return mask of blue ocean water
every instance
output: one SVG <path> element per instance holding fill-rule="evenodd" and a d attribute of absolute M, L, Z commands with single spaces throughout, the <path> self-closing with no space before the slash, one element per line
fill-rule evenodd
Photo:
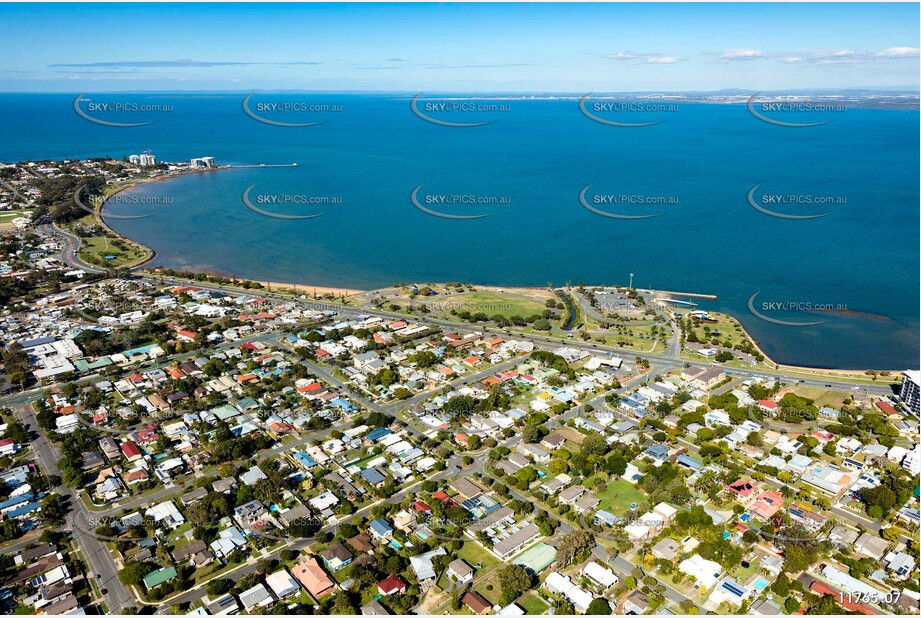
<path fill-rule="evenodd" d="M 716 294 L 719 300 L 701 302 L 701 307 L 726 311 L 739 318 L 768 355 L 780 362 L 820 367 L 901 369 L 919 365 L 918 112 L 907 110 L 853 109 L 820 117 L 834 122 L 817 128 L 790 129 L 759 122 L 741 105 L 680 104 L 677 112 L 637 116 L 666 122 L 643 128 L 612 128 L 585 118 L 574 100 L 518 100 L 489 102 L 508 105 L 508 112 L 430 115 L 458 122 L 495 121 L 479 128 L 450 128 L 425 122 L 411 113 L 408 96 L 332 95 L 302 97 L 312 103 L 341 106 L 341 111 L 283 116 L 285 121 L 328 120 L 313 127 L 288 128 L 259 123 L 242 112 L 242 95 L 124 95 L 120 99 L 170 106 L 169 111 L 103 116 L 120 122 L 158 121 L 152 125 L 128 128 L 101 126 L 79 117 L 72 108 L 75 95 L 0 95 L 3 129 L 0 160 L 129 155 L 150 150 L 163 162 L 213 155 L 220 164 L 282 164 L 297 162 L 299 167 L 243 168 L 186 176 L 137 188 L 132 195 L 171 204 L 114 204 L 106 212 L 158 215 L 140 220 L 110 219 L 114 229 L 157 250 L 156 265 L 207 270 L 272 281 L 368 288 L 401 282 L 458 281 L 506 286 L 574 283 L 627 284 L 631 272 L 638 287 Z M 750 207 L 746 196 L 756 184 L 760 194 L 844 197 L 846 204 L 765 206 L 785 213 L 830 215 L 805 221 L 770 217 Z M 664 214 L 653 218 L 631 220 L 603 217 L 581 206 L 578 194 L 589 184 L 588 195 L 668 196 L 666 204 L 592 203 L 593 208 L 621 214 Z M 444 194 L 499 198 L 499 203 L 443 205 L 422 197 Z M 285 214 L 324 214 L 316 219 L 288 220 L 266 217 L 247 208 L 240 196 L 251 185 L 250 202 L 265 210 Z M 438 218 L 415 208 L 409 197 L 418 186 L 424 207 L 450 214 L 490 214 L 483 218 L 464 220 Z M 270 203 L 264 196 L 331 196 L 342 200 L 337 204 Z M 786 322 L 826 322 L 815 326 L 787 326 L 764 321 L 749 312 L 748 301 L 755 292 L 760 313 Z M 836 307 L 832 313 L 802 310 L 809 303 Z M 770 302 L 796 302 L 796 310 L 777 310 Z"/>

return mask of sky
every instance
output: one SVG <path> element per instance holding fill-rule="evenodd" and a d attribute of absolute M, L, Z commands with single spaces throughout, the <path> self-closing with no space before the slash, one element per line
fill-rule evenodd
<path fill-rule="evenodd" d="M 463 4 L 21 4 L 0 4 L 0 92 L 84 92 L 200 90 L 229 91 L 260 90 L 447 92 L 600 92 L 895 88 L 919 89 L 919 3 L 781 3 Z"/>

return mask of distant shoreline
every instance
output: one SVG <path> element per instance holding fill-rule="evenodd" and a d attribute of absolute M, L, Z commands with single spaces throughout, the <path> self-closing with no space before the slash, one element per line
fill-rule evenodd
<path fill-rule="evenodd" d="M 296 294 L 312 294 L 314 301 L 322 301 L 327 295 L 348 297 L 373 293 L 386 288 L 380 288 L 368 290 L 327 286 L 259 280 L 233 276 L 236 281 L 261 284 L 263 288 L 245 288 L 241 286 L 226 286 L 247 293 L 256 293 L 264 291 L 269 293 L 286 292 Z M 866 374 L 867 369 L 841 369 L 791 365 L 779 363 L 768 356 L 746 329 L 739 323 L 740 327 L 755 349 L 764 356 L 765 362 L 775 370 L 801 374 L 805 376 L 838 375 L 849 378 L 866 380 L 870 378 Z M 502 286 L 470 284 L 477 288 L 495 292 L 499 290 L 515 293 L 527 292 L 546 289 L 545 287 L 531 286 Z M 890 376 L 884 376 L 880 383 L 885 383 L 899 375 L 907 369 L 897 369 L 883 370 L 875 369 L 876 374 L 887 370 Z M 230 275 L 213 272 L 197 271 L 192 272 L 223 277 L 232 277 Z M 730 367 L 727 369 L 736 373 L 744 373 L 746 368 Z M 447 283 L 426 282 L 419 285 L 447 285 Z M 616 287 L 612 285 L 594 286 L 585 285 L 589 289 L 596 287 Z M 566 346 L 566 340 L 560 339 L 560 346 Z"/>

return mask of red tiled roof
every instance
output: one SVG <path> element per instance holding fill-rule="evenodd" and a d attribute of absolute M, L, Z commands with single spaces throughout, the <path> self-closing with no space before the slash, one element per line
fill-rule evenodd
<path fill-rule="evenodd" d="M 491 606 L 487 600 L 478 593 L 471 591 L 466 594 L 463 598 L 463 602 L 472 610 L 477 614 L 481 614 L 491 609 Z"/>
<path fill-rule="evenodd" d="M 888 403 L 883 401 L 877 401 L 875 405 L 882 411 L 889 415 L 893 415 L 898 414 L 894 407 Z"/>
<path fill-rule="evenodd" d="M 407 589 L 407 583 L 397 575 L 392 574 L 378 584 L 378 588 L 382 593 L 387 594 L 399 590 L 401 591 Z"/>

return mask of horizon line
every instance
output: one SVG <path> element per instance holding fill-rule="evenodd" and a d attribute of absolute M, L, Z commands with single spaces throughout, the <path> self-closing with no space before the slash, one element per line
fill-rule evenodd
<path fill-rule="evenodd" d="M 46 91 L 28 90 L 0 90 L 0 95 L 22 94 L 29 95 L 73 95 L 82 92 L 90 94 L 100 93 L 111 94 L 206 93 L 217 94 L 266 93 L 344 94 L 393 94 L 413 96 L 421 92 L 416 89 L 264 89 L 255 88 L 245 89 L 137 89 L 87 90 L 81 88 L 73 90 L 50 90 Z M 710 90 L 698 90 L 690 89 L 678 90 L 656 89 L 613 90 L 594 90 L 589 93 L 595 96 L 635 94 L 688 94 L 705 95 L 759 93 L 785 94 L 856 93 L 883 94 L 912 94 L 921 96 L 921 84 L 913 86 L 869 87 L 803 87 L 784 89 L 773 88 L 769 89 L 736 87 Z M 439 89 L 420 91 L 425 94 L 501 94 L 521 96 L 585 96 L 586 92 L 581 90 L 446 90 Z"/>

